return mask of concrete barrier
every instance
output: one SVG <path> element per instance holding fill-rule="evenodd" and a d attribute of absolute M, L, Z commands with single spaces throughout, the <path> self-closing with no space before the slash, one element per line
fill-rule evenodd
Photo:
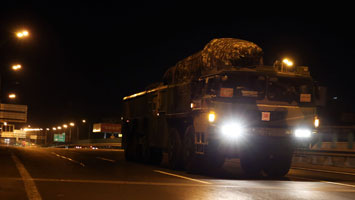
<path fill-rule="evenodd" d="M 308 150 L 310 151 L 299 151 L 295 152 L 293 159 L 293 163 L 304 164 L 318 165 L 325 166 L 341 167 L 346 168 L 354 168 L 355 170 L 355 154 L 342 152 L 343 153 L 335 152 L 328 152 L 312 151 Z"/>

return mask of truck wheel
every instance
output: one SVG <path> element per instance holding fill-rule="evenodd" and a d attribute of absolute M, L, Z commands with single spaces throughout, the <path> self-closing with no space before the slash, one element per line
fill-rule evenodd
<path fill-rule="evenodd" d="M 265 166 L 263 167 L 264 172 L 270 177 L 278 178 L 281 177 L 285 176 L 288 172 L 291 166 L 292 158 L 292 153 L 288 154 L 275 154 L 269 155 L 267 159 L 266 158 Z"/>
<path fill-rule="evenodd" d="M 183 154 L 184 166 L 187 171 L 187 172 L 196 173 L 199 171 L 198 166 L 200 160 L 201 162 L 201 158 L 196 154 L 195 149 L 195 131 L 193 126 L 191 125 L 185 130 L 183 149 Z"/>
<path fill-rule="evenodd" d="M 182 145 L 179 133 L 178 132 L 176 129 L 171 129 L 169 132 L 168 147 L 167 152 L 168 150 L 168 159 L 170 168 L 175 169 L 181 169 L 183 168 L 182 151 Z"/>
<path fill-rule="evenodd" d="M 245 174 L 252 177 L 259 176 L 261 175 L 262 167 L 261 163 L 262 163 L 258 156 L 250 152 L 246 151 L 240 153 L 240 161 L 241 167 Z"/>
<path fill-rule="evenodd" d="M 161 149 L 159 148 L 150 148 L 151 150 L 150 149 L 151 153 L 151 156 L 149 162 L 151 164 L 155 165 L 159 165 L 161 162 L 163 158 L 163 154 Z"/>
<path fill-rule="evenodd" d="M 152 156 L 151 153 L 151 148 L 150 148 L 148 139 L 145 135 L 142 139 L 143 143 L 142 144 L 141 152 L 142 160 L 143 163 L 150 163 L 151 157 Z"/>
<path fill-rule="evenodd" d="M 136 138 L 131 132 L 127 137 L 125 148 L 125 159 L 128 161 L 135 161 L 137 157 L 137 143 Z"/>
<path fill-rule="evenodd" d="M 223 165 L 225 161 L 225 154 L 220 150 L 219 145 L 216 141 L 209 141 L 207 148 L 205 148 L 204 163 L 205 169 L 206 167 L 207 172 L 211 172 L 213 173 L 219 170 Z"/>
<path fill-rule="evenodd" d="M 222 168 L 223 165 L 225 161 L 225 156 L 217 153 L 214 154 L 205 156 L 204 161 L 205 159 L 204 165 L 205 163 L 206 170 L 208 170 L 208 172 L 215 172 Z"/>

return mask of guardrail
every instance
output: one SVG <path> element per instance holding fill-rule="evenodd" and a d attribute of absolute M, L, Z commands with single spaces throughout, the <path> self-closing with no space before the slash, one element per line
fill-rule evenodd
<path fill-rule="evenodd" d="M 95 139 L 79 140 L 75 142 L 71 143 L 61 144 L 55 144 L 50 146 L 52 147 L 56 147 L 61 148 L 81 146 L 82 147 L 87 147 L 94 146 L 92 147 L 110 148 L 120 148 L 122 147 L 121 138 L 117 138 L 113 139 Z"/>
<path fill-rule="evenodd" d="M 355 126 L 324 126 L 320 128 L 319 128 L 313 144 L 311 148 L 313 150 L 318 150 L 339 151 L 348 151 L 353 152 L 355 153 L 354 135 L 355 131 Z"/>
<path fill-rule="evenodd" d="M 355 168 L 355 152 L 349 151 L 340 151 L 318 150 L 314 150 L 311 149 L 307 150 L 298 150 L 294 153 L 293 162 L 293 163 L 304 164 L 318 165 L 325 166 L 329 166 L 347 168 Z"/>

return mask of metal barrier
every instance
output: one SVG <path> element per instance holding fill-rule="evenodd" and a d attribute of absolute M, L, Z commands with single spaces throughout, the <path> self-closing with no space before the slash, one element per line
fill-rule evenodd
<path fill-rule="evenodd" d="M 317 165 L 328 166 L 347 168 L 355 168 L 355 154 L 354 152 L 344 151 L 336 151 L 316 150 L 299 150 L 294 153 L 293 162 L 293 163 Z"/>
<path fill-rule="evenodd" d="M 118 138 L 114 139 L 95 139 L 79 140 L 74 143 L 60 144 L 55 144 L 50 147 L 66 148 L 77 147 L 75 146 L 82 147 L 87 147 L 94 146 L 92 147 L 110 148 L 120 148 L 122 147 L 121 140 L 122 142 L 121 138 Z"/>
<path fill-rule="evenodd" d="M 315 137 L 315 138 L 314 142 L 310 149 L 317 150 L 340 151 L 347 151 L 354 152 L 355 154 L 354 136 L 355 130 L 355 126 L 324 126 L 320 128 L 319 127 L 318 133 Z"/>

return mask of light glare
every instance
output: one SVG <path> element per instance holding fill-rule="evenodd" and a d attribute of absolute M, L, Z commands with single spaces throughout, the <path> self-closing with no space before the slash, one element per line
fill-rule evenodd
<path fill-rule="evenodd" d="M 295 136 L 301 138 L 307 138 L 311 137 L 311 131 L 307 129 L 296 129 L 295 132 Z"/>
<path fill-rule="evenodd" d="M 12 93 L 11 94 L 10 93 L 8 97 L 11 99 L 15 99 L 16 98 L 16 94 Z"/>
<path fill-rule="evenodd" d="M 315 128 L 318 128 L 320 123 L 319 119 L 317 117 L 314 121 L 314 124 Z"/>
<path fill-rule="evenodd" d="M 286 58 L 285 59 L 284 58 L 282 62 L 286 64 L 286 65 L 290 67 L 293 66 L 293 62 Z"/>
<path fill-rule="evenodd" d="M 209 123 L 210 122 L 214 122 L 216 117 L 214 112 L 210 112 L 208 116 Z"/>
<path fill-rule="evenodd" d="M 222 126 L 221 130 L 222 134 L 229 138 L 236 138 L 240 136 L 244 131 L 244 129 L 240 124 L 236 123 L 229 123 L 231 124 L 226 124 Z"/>

